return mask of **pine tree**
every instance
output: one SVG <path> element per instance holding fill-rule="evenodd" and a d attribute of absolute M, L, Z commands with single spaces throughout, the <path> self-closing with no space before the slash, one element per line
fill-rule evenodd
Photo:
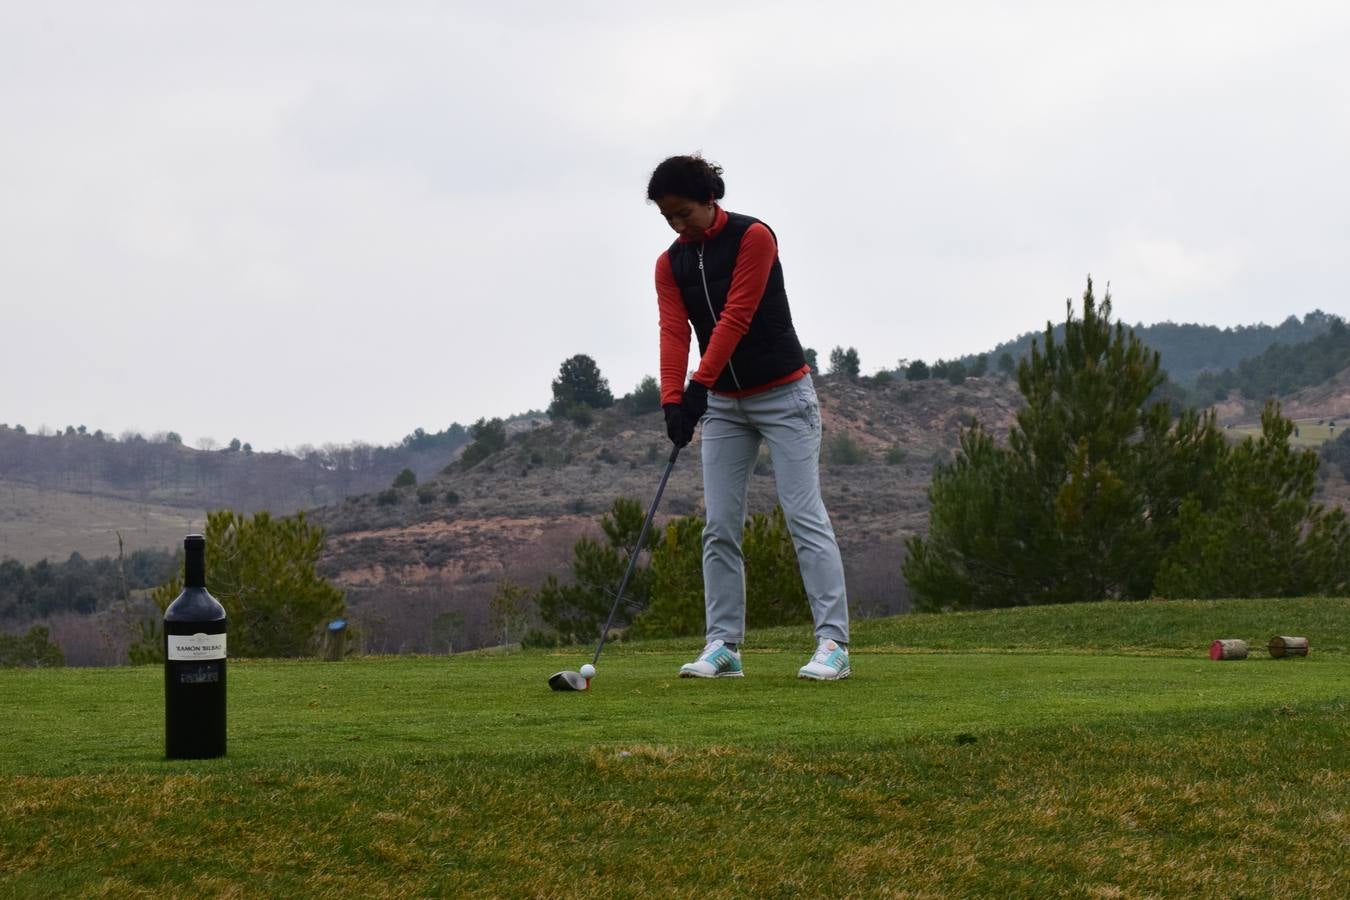
<path fill-rule="evenodd" d="M 1310 594 L 1343 594 L 1350 590 L 1350 527 L 1342 510 L 1328 510 L 1313 501 L 1319 463 L 1316 451 L 1295 449 L 1289 442 L 1294 424 L 1281 416 L 1276 404 L 1268 403 L 1263 413 L 1261 438 L 1248 437 L 1224 453 L 1217 471 L 1218 498 L 1210 507 L 1192 497 L 1182 504 L 1177 529 L 1179 537 L 1162 562 L 1157 585 L 1160 595 L 1177 597 L 1300 596 Z"/>
<path fill-rule="evenodd" d="M 560 418 L 568 416 L 576 406 L 598 409 L 612 407 L 614 400 L 608 382 L 602 375 L 594 359 L 584 354 L 577 354 L 561 363 L 558 377 L 552 383 L 553 400 L 548 410 L 551 417 Z"/>
<path fill-rule="evenodd" d="M 1181 502 L 1216 462 L 1222 440 L 1211 416 L 1184 415 L 1174 427 L 1166 404 L 1148 402 L 1163 379 L 1158 357 L 1121 324 L 1112 325 L 1109 292 L 1098 305 L 1090 278 L 1082 299 L 1083 318 L 1076 318 L 1069 303 L 1061 342 L 1048 322 L 1042 350 L 1037 342 L 1018 366 L 1018 384 L 1025 401 L 1004 449 L 976 423 L 961 436 L 961 450 L 954 462 L 937 468 L 932 484 L 929 535 L 910 539 L 904 573 L 922 608 L 999 606 L 1149 596 L 1162 552 L 1174 541 Z M 1216 501 L 1212 490 L 1203 488 L 1195 501 L 1208 509 Z"/>

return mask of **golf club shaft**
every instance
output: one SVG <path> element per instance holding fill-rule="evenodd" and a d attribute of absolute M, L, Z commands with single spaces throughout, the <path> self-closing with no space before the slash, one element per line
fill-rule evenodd
<path fill-rule="evenodd" d="M 592 660 L 592 666 L 597 663 L 627 585 L 634 570 L 637 559 L 644 546 L 645 539 L 676 461 L 681 448 L 674 446 L 656 492 L 641 529 L 635 547 L 631 553 L 625 573 L 622 579 L 607 620 L 602 630 L 599 641 Z"/>

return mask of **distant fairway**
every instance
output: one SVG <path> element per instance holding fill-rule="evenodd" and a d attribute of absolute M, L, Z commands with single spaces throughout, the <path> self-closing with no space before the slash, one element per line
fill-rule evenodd
<path fill-rule="evenodd" d="M 1290 444 L 1297 447 L 1317 449 L 1330 439 L 1343 433 L 1350 424 L 1350 419 L 1293 419 L 1298 434 L 1290 434 Z M 1259 423 L 1235 426 L 1226 432 L 1238 441 L 1247 436 L 1260 437 L 1262 429 Z M 1330 425 L 1332 421 L 1336 422 L 1334 430 Z"/>
<path fill-rule="evenodd" d="M 746 679 L 703 682 L 671 677 L 698 641 L 614 646 L 588 694 L 553 694 L 544 678 L 588 659 L 587 651 L 309 662 L 234 662 L 230 670 L 230 756 L 223 761 L 163 762 L 160 669 L 0 671 L 0 896 L 173 894 L 705 896 L 815 894 L 1333 895 L 1343 887 L 1350 817 L 1350 599 L 1101 604 L 859 622 L 855 633 L 854 678 L 839 684 L 800 683 L 793 675 L 811 648 L 801 629 L 753 634 L 745 653 Z M 1271 661 L 1263 645 L 1275 633 L 1306 635 L 1314 648 L 1308 659 Z M 1214 664 L 1204 654 L 1213 637 L 1242 637 L 1254 645 L 1251 660 Z"/>

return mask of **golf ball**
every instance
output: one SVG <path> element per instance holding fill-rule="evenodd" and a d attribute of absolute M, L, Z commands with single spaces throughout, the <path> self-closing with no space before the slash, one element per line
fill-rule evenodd
<path fill-rule="evenodd" d="M 595 676 L 596 670 L 594 666 L 590 664 L 585 664 L 580 667 L 579 673 L 582 677 L 589 680 Z"/>

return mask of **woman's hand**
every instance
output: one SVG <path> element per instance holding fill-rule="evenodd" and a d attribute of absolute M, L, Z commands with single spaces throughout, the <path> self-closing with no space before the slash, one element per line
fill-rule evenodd
<path fill-rule="evenodd" d="M 691 441 L 699 421 L 706 412 L 708 389 L 700 383 L 691 380 L 685 390 L 679 404 L 664 404 L 663 409 L 665 415 L 668 438 L 678 447 L 684 447 Z"/>

